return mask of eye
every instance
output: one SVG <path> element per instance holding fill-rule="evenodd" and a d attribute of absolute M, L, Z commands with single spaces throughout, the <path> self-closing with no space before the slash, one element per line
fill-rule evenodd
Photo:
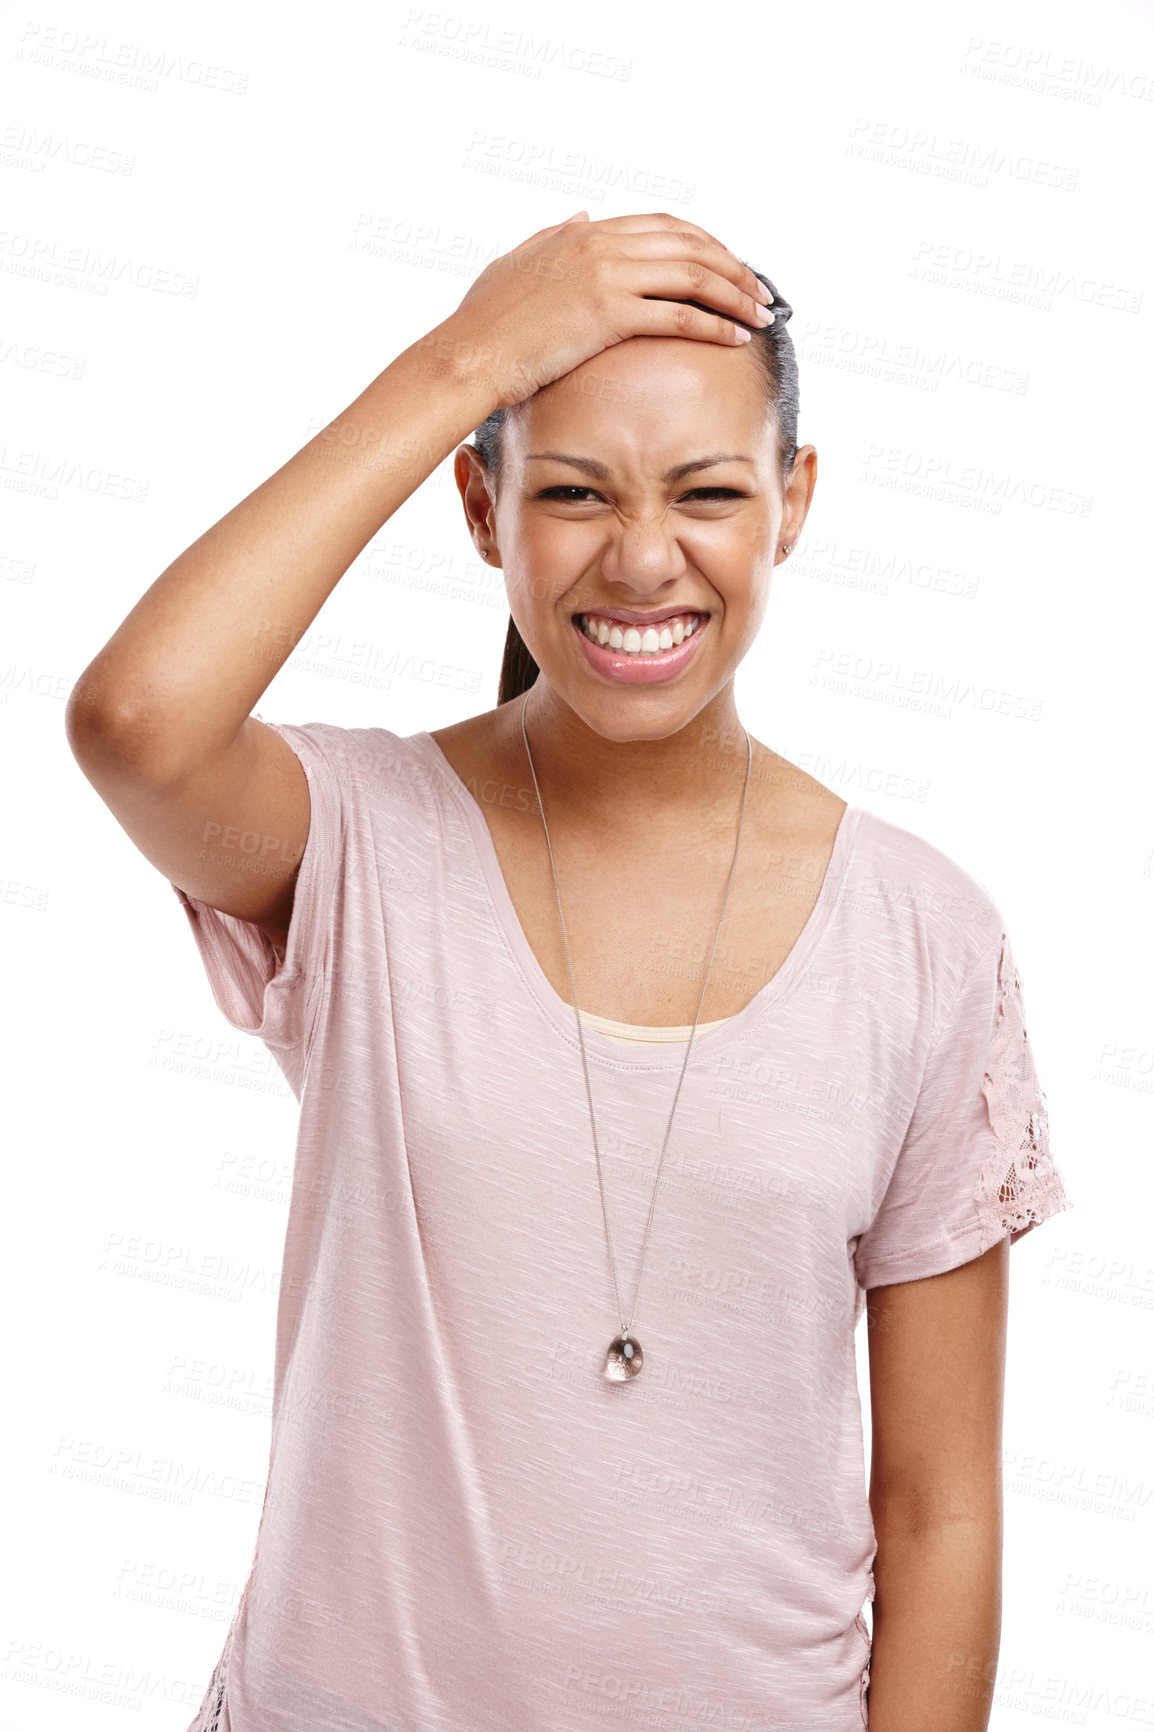
<path fill-rule="evenodd" d="M 541 490 L 534 496 L 539 499 L 555 499 L 565 502 L 580 502 L 573 495 L 592 495 L 594 490 L 573 485 L 558 485 Z M 695 489 L 682 496 L 688 500 L 697 497 L 711 497 L 716 499 L 745 498 L 746 494 L 739 490 L 721 487 Z"/>

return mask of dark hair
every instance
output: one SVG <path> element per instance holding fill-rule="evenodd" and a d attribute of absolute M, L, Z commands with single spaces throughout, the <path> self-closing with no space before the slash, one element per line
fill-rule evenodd
<path fill-rule="evenodd" d="M 752 332 L 750 348 L 762 369 L 767 399 L 774 407 L 778 460 L 783 474 L 788 474 L 796 458 L 799 403 L 798 371 L 794 347 L 786 327 L 793 310 L 764 273 L 753 271 L 770 292 L 775 321 L 767 327 L 743 326 Z M 499 682 L 498 707 L 529 690 L 540 670 L 510 616 Z M 509 414 L 521 405 L 495 410 L 473 434 L 473 445 L 483 462 L 496 491 L 500 484 L 505 428 Z M 697 300 L 684 303 L 704 311 L 716 313 L 717 309 Z"/>

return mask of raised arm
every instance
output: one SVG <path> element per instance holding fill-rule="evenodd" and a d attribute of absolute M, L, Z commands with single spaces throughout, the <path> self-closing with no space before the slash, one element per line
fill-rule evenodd
<path fill-rule="evenodd" d="M 1002 1423 L 1010 1241 L 1006 1237 L 976 1259 L 942 1275 L 868 1290 L 867 1302 L 872 1438 L 869 1496 L 877 1540 L 869 1710 L 870 1732 L 987 1732 L 1000 1642 L 1003 1509 L 1002 1484 Z"/>
<path fill-rule="evenodd" d="M 309 795 L 301 764 L 282 737 L 249 715 L 351 562 L 398 507 L 493 408 L 488 389 L 453 366 L 453 354 L 424 339 L 403 352 L 329 425 L 178 557 L 150 587 L 78 680 L 66 709 L 67 740 L 84 773 L 141 851 L 175 884 L 212 905 L 258 924 L 282 948 L 291 909 L 293 883 L 309 828 Z M 230 833 L 257 835 L 262 845 L 247 852 L 212 845 Z"/>

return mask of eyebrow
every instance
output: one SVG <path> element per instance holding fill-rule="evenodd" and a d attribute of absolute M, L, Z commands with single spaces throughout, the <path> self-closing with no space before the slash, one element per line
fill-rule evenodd
<path fill-rule="evenodd" d="M 752 457 L 736 454 L 714 454 L 672 467 L 660 479 L 666 482 L 675 481 L 690 473 L 731 462 L 740 462 L 755 466 Z M 600 480 L 610 479 L 611 472 L 608 466 L 598 461 L 553 451 L 528 454 L 524 461 L 549 460 L 571 465 Z"/>

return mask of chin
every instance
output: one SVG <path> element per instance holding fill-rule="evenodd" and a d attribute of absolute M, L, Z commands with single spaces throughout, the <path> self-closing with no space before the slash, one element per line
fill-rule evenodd
<path fill-rule="evenodd" d="M 584 725 L 605 740 L 617 743 L 666 739 L 675 735 L 695 718 L 715 694 L 685 687 L 666 690 L 654 685 L 591 692 L 587 690 L 573 691 L 558 683 L 554 689 Z"/>

